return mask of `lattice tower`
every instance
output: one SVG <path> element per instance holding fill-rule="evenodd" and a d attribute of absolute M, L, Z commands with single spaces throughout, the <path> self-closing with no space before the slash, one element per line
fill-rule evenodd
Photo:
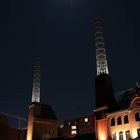
<path fill-rule="evenodd" d="M 35 60 L 34 69 L 33 82 L 32 97 L 32 102 L 40 102 L 40 61 L 41 59 L 40 58 L 36 58 Z"/>
<path fill-rule="evenodd" d="M 95 38 L 96 54 L 96 61 L 97 71 L 97 75 L 102 74 L 104 73 L 109 74 L 107 62 L 107 60 L 105 46 L 104 40 L 103 27 L 103 21 L 100 17 L 96 17 L 95 20 Z"/>

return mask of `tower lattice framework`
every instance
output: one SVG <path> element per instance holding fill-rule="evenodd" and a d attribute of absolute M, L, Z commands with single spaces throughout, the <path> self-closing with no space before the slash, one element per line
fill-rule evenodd
<path fill-rule="evenodd" d="M 104 74 L 109 74 L 107 62 L 107 60 L 105 46 L 104 40 L 103 25 L 103 21 L 100 17 L 96 17 L 95 20 L 95 38 L 96 54 L 96 60 L 97 72 L 97 76 L 100 74 L 106 73 Z"/>
<path fill-rule="evenodd" d="M 40 63 L 41 59 L 39 58 L 35 58 L 34 70 L 33 81 L 32 97 L 32 102 L 40 102 Z"/>

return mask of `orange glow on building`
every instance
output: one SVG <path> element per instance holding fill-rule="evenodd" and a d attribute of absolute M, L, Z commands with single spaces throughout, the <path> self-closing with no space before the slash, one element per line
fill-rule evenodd
<path fill-rule="evenodd" d="M 29 106 L 29 111 L 28 122 L 27 135 L 27 140 L 32 140 L 33 134 L 33 130 L 34 116 L 33 118 L 34 114 L 34 111 L 35 105 L 33 104 Z"/>
<path fill-rule="evenodd" d="M 107 125 L 107 119 L 103 119 L 101 120 L 96 120 L 96 128 L 97 136 L 98 140 L 107 140 L 108 136 Z"/>

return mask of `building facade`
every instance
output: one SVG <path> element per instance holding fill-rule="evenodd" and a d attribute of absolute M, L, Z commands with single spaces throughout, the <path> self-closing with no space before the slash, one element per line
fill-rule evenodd
<path fill-rule="evenodd" d="M 84 116 L 86 117 L 75 118 L 77 119 L 65 120 L 64 122 L 63 131 L 62 135 L 64 136 L 62 137 L 73 137 L 78 135 L 93 134 L 95 133 L 94 120 L 94 116 Z"/>
<path fill-rule="evenodd" d="M 93 110 L 93 115 L 89 116 L 80 117 L 75 119 L 65 120 L 62 128 L 59 127 L 59 122 L 54 113 L 51 107 L 47 105 L 42 105 L 40 102 L 40 68 L 37 64 L 35 71 L 33 86 L 32 98 L 32 102 L 29 107 L 28 127 L 27 136 L 27 140 L 43 140 L 56 139 L 60 140 L 65 139 L 82 139 L 86 140 L 81 136 L 89 135 L 92 140 L 96 136 L 95 140 L 126 140 L 135 139 L 140 136 L 140 87 L 136 86 L 131 92 L 126 93 L 124 92 L 124 96 L 122 102 L 117 102 L 114 96 L 114 92 L 113 87 L 111 76 L 110 77 L 108 66 L 105 45 L 104 41 L 103 24 L 103 20 L 97 16 L 95 19 L 95 36 L 96 58 L 96 62 L 97 74 L 95 80 L 96 107 Z M 124 103 L 125 107 L 121 105 Z"/>
<path fill-rule="evenodd" d="M 117 102 L 114 96 L 113 86 L 112 83 L 111 76 L 109 75 L 109 71 L 108 69 L 106 53 L 103 34 L 103 26 L 102 22 L 103 22 L 101 18 L 96 18 L 95 21 L 95 39 L 96 53 L 97 75 L 95 81 L 96 106 L 94 110 L 95 120 L 95 129 L 96 139 L 99 140 L 106 140 L 110 139 L 115 140 L 126 140 L 138 138 L 140 135 L 140 89 L 137 85 L 131 92 L 124 92 L 123 94 L 123 98 L 121 102 Z"/>
<path fill-rule="evenodd" d="M 116 140 L 125 139 L 123 140 L 128 140 L 130 138 L 134 139 L 135 138 L 140 136 L 140 88 L 136 87 L 132 93 L 133 96 L 130 103 L 129 104 L 128 108 L 107 114 L 108 128 L 108 134 L 112 139 Z"/>
<path fill-rule="evenodd" d="M 52 109 L 49 105 L 46 105 L 38 103 L 31 103 L 29 107 L 29 112 L 28 123 L 27 140 L 49 140 L 47 139 L 58 137 L 58 132 L 59 122 L 55 115 L 55 114 Z"/>
<path fill-rule="evenodd" d="M 42 59 L 38 58 L 36 60 L 35 58 L 34 72 L 33 79 L 33 83 L 32 98 L 31 103 L 29 106 L 28 124 L 27 129 L 27 140 L 48 140 L 51 138 L 59 137 L 58 136 L 58 134 L 59 122 L 51 106 L 43 104 L 40 103 L 40 63 L 41 65 L 40 60 Z"/>

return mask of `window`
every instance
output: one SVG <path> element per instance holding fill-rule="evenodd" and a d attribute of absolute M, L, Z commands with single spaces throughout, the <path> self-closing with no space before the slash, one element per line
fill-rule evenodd
<path fill-rule="evenodd" d="M 129 123 L 128 116 L 129 115 L 125 115 L 124 118 L 124 124 L 125 124 Z"/>
<path fill-rule="evenodd" d="M 87 122 L 88 122 L 88 118 L 85 118 L 84 121 Z"/>
<path fill-rule="evenodd" d="M 137 106 L 140 106 L 140 102 L 136 102 Z"/>
<path fill-rule="evenodd" d="M 122 121 L 120 115 L 117 119 L 117 124 L 120 125 L 122 124 Z"/>
<path fill-rule="evenodd" d="M 54 130 L 51 130 L 51 134 L 54 134 Z"/>
<path fill-rule="evenodd" d="M 65 126 L 62 124 L 61 123 L 60 128 L 63 128 Z"/>
<path fill-rule="evenodd" d="M 119 133 L 119 140 L 123 140 L 123 132 L 121 130 Z"/>
<path fill-rule="evenodd" d="M 115 126 L 115 118 L 112 118 L 111 121 L 111 126 Z"/>
<path fill-rule="evenodd" d="M 113 135 L 113 140 L 116 140 L 117 139 L 116 135 L 116 131 Z"/>
<path fill-rule="evenodd" d="M 138 138 L 140 135 L 140 128 L 138 129 L 137 130 Z"/>
<path fill-rule="evenodd" d="M 76 128 L 75 124 L 74 126 L 71 126 L 72 131 L 73 130 L 76 129 Z"/>
<path fill-rule="evenodd" d="M 130 131 L 129 130 L 125 132 L 126 138 L 126 140 L 129 140 L 130 138 Z"/>
<path fill-rule="evenodd" d="M 76 135 L 77 133 L 77 131 L 76 130 L 72 130 L 71 133 L 72 135 Z"/>
<path fill-rule="evenodd" d="M 140 117 L 138 112 L 136 113 L 135 114 L 135 119 L 136 121 L 140 121 Z"/>

